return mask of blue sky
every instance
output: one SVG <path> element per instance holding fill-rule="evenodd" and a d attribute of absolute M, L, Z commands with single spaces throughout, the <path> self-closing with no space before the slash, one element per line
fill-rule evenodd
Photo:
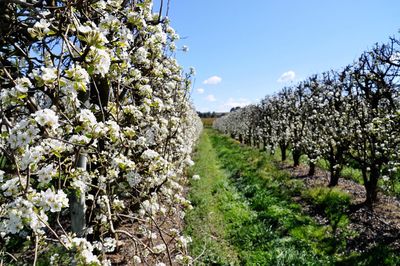
<path fill-rule="evenodd" d="M 306 78 L 310 75 L 332 69 L 340 69 L 353 61 L 364 51 L 370 48 L 377 42 L 386 42 L 390 36 L 398 35 L 400 27 L 400 0 L 394 0 L 273 0 L 256 0 L 252 1 L 224 0 L 171 0 L 169 15 L 172 25 L 183 39 L 178 44 L 178 48 L 187 45 L 190 50 L 186 53 L 178 51 L 176 56 L 181 65 L 187 69 L 192 66 L 197 70 L 193 86 L 192 99 L 198 111 L 229 111 L 232 107 L 257 102 L 265 96 L 279 91 L 283 86 Z"/>

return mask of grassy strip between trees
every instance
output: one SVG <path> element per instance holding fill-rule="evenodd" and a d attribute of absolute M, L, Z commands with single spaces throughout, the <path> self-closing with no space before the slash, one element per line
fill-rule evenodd
<path fill-rule="evenodd" d="M 194 158 L 196 163 L 191 172 L 201 176 L 201 180 L 193 180 L 189 196 L 194 208 L 186 217 L 187 232 L 193 239 L 191 250 L 193 257 L 200 256 L 195 265 L 395 265 L 400 262 L 393 254 L 381 250 L 368 254 L 353 253 L 347 257 L 343 255 L 346 248 L 345 238 L 352 233 L 347 229 L 348 219 L 346 213 L 349 201 L 348 196 L 341 191 L 324 189 L 304 191 L 302 180 L 292 180 L 287 172 L 277 169 L 271 157 L 254 149 L 242 146 L 236 142 L 211 130 L 206 129 L 201 138 Z M 329 222 L 327 225 L 319 225 L 310 217 L 302 213 L 300 205 L 291 200 L 293 196 L 301 196 L 323 209 Z"/>
<path fill-rule="evenodd" d="M 221 265 L 238 264 L 239 262 L 237 249 L 229 243 L 228 229 L 227 225 L 230 218 L 241 216 L 240 221 L 252 214 L 249 208 L 240 200 L 238 195 L 232 185 L 230 185 L 226 174 L 220 168 L 215 150 L 213 148 L 207 133 L 204 131 L 200 138 L 194 158 L 196 163 L 192 170 L 194 174 L 200 175 L 201 179 L 192 181 L 192 186 L 189 196 L 194 208 L 186 217 L 187 228 L 186 230 L 193 238 L 192 251 L 193 258 L 202 254 L 199 260 L 204 265 L 214 264 Z"/>

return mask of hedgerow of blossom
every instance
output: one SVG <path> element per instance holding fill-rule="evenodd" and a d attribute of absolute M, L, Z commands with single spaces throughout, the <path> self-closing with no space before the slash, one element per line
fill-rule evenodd
<path fill-rule="evenodd" d="M 0 173 L 0 251 L 5 261 L 19 263 L 31 259 L 35 264 L 39 259 L 43 263 L 89 265 L 110 265 L 107 254 L 116 251 L 121 235 L 136 243 L 131 258 L 134 263 L 153 263 L 170 262 L 186 264 L 192 260 L 188 254 L 187 245 L 190 241 L 168 219 L 182 219 L 190 205 L 183 195 L 186 168 L 191 164 L 190 154 L 201 129 L 201 122 L 189 101 L 190 74 L 185 76 L 173 55 L 179 35 L 170 27 L 168 18 L 153 12 L 152 1 L 61 1 L 10 1 L 5 4 L 4 15 L 14 27 L 9 28 L 0 53 L 2 78 L 0 87 L 1 131 L 0 145 L 2 162 Z M 77 204 L 83 210 L 81 231 L 74 229 L 70 222 L 78 217 L 72 212 Z M 137 233 L 119 229 L 127 219 L 134 225 Z M 166 233 L 162 227 L 164 223 L 172 224 L 172 232 Z M 32 256 L 23 254 L 26 249 L 35 250 Z"/>

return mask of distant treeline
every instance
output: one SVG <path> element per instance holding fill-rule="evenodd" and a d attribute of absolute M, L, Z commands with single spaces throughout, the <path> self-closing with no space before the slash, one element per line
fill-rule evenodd
<path fill-rule="evenodd" d="M 198 114 L 200 118 L 218 118 L 226 114 L 228 112 L 197 112 L 197 114 Z M 230 109 L 230 112 L 232 112 L 238 109 L 240 109 L 240 107 L 234 107 Z"/>
<path fill-rule="evenodd" d="M 226 113 L 222 112 L 197 112 L 197 114 L 198 114 L 200 118 L 218 118 L 224 115 Z"/>

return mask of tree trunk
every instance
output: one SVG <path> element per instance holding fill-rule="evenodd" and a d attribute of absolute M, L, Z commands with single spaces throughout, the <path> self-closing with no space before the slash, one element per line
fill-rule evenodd
<path fill-rule="evenodd" d="M 328 185 L 328 187 L 335 187 L 338 183 L 338 182 L 340 175 L 340 171 L 335 169 L 331 169 L 330 174 L 330 181 Z"/>
<path fill-rule="evenodd" d="M 315 172 L 315 163 L 311 162 L 309 164 L 309 169 L 308 176 L 314 176 Z"/>
<path fill-rule="evenodd" d="M 338 184 L 338 180 L 339 180 L 342 167 L 343 166 L 337 167 L 336 164 L 337 166 L 337 161 L 332 158 L 331 159 L 329 163 L 330 165 L 330 181 L 328 185 L 328 187 L 334 187 Z"/>
<path fill-rule="evenodd" d="M 300 161 L 301 151 L 298 149 L 294 149 L 293 152 L 293 157 L 294 165 L 292 166 L 296 167 L 299 166 Z"/>
<path fill-rule="evenodd" d="M 85 235 L 86 227 L 86 202 L 85 193 L 78 190 L 72 192 L 70 200 L 70 208 L 71 228 L 72 232 L 76 234 L 78 237 L 82 237 Z M 84 106 L 89 106 L 90 102 L 90 97 L 94 95 L 94 93 L 89 93 L 95 89 L 93 89 L 94 85 L 92 85 L 92 89 L 85 92 L 80 91 L 78 94 L 78 98 Z M 79 152 L 76 165 L 76 168 L 79 168 L 86 172 L 87 168 L 87 155 Z M 100 102 L 100 98 L 97 98 L 97 101 Z"/>
<path fill-rule="evenodd" d="M 328 187 L 333 187 L 337 185 L 340 177 L 341 171 L 343 168 L 344 159 L 343 156 L 344 152 L 343 151 L 344 149 L 340 147 L 342 146 L 337 147 L 337 150 L 335 155 L 335 150 L 331 145 L 328 160 L 329 160 L 330 170 L 330 181 Z"/>
<path fill-rule="evenodd" d="M 263 137 L 263 142 L 262 143 L 264 152 L 265 151 L 267 151 L 267 141 L 265 137 Z"/>
<path fill-rule="evenodd" d="M 380 172 L 379 168 L 374 166 L 375 167 L 371 167 L 371 170 L 369 178 L 364 184 L 366 191 L 366 200 L 365 202 L 368 207 L 372 210 L 373 209 L 373 205 L 377 200 L 377 183 L 380 176 Z"/>
<path fill-rule="evenodd" d="M 285 143 L 281 142 L 279 145 L 280 146 L 281 154 L 281 160 L 282 162 L 286 161 L 287 155 L 286 157 L 286 153 L 287 145 Z"/>
<path fill-rule="evenodd" d="M 86 221 L 85 215 L 86 211 L 85 198 L 85 193 L 76 190 L 72 193 L 71 200 L 70 208 L 71 220 L 71 226 L 72 232 L 76 234 L 79 237 L 83 237 L 85 233 Z M 87 156 L 80 154 L 78 159 L 77 168 L 81 168 L 86 171 L 87 160 Z"/>

